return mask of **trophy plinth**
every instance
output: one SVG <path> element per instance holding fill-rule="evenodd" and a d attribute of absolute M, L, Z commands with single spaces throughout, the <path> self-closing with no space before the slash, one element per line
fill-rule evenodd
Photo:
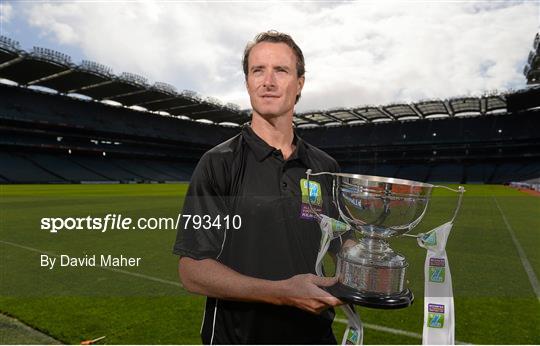
<path fill-rule="evenodd" d="M 377 294 L 366 292 L 362 292 L 340 283 L 338 283 L 326 289 L 329 293 L 343 301 L 348 303 L 372 308 L 383 309 L 398 309 L 405 308 L 413 304 L 414 299 L 414 295 L 408 288 L 398 294 L 390 295 Z"/>
<path fill-rule="evenodd" d="M 404 257 L 392 250 L 384 240 L 373 238 L 363 238 L 354 246 L 342 249 L 341 253 L 337 256 L 337 268 L 336 272 L 339 282 L 337 286 L 331 293 L 339 296 L 347 302 L 365 306 L 391 309 L 402 308 L 411 305 L 414 298 L 410 290 L 404 288 L 406 269 L 408 265 Z"/>

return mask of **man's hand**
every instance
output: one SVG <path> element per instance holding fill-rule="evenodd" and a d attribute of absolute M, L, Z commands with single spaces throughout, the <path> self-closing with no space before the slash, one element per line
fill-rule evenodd
<path fill-rule="evenodd" d="M 343 302 L 326 291 L 319 287 L 328 287 L 333 285 L 337 282 L 337 278 L 333 277 L 321 277 L 311 274 L 301 274 L 282 281 L 284 291 L 283 294 L 283 305 L 290 305 L 315 314 L 319 314 L 327 308 L 344 304 Z"/>
<path fill-rule="evenodd" d="M 319 287 L 331 286 L 338 282 L 336 278 L 321 277 L 311 274 L 300 274 L 285 280 L 273 281 L 250 277 L 239 273 L 224 265 L 212 259 L 197 260 L 187 257 L 181 257 L 179 263 L 179 272 L 184 288 L 192 293 L 228 300 L 256 302 L 260 302 L 278 305 L 290 305 L 308 311 L 315 314 L 319 314 L 327 308 L 343 304 L 340 300 Z"/>

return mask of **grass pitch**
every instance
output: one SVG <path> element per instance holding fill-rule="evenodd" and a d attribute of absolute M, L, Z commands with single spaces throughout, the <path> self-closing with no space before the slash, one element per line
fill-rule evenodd
<path fill-rule="evenodd" d="M 42 217 L 97 217 L 112 213 L 132 217 L 176 217 L 181 208 L 188 184 L 170 185 L 0 185 L 0 311 L 14 317 L 64 343 L 75 343 L 105 335 L 104 344 L 200 344 L 199 329 L 203 313 L 204 297 L 187 294 L 177 282 L 177 258 L 171 252 L 176 230 L 133 230 L 98 233 L 94 231 L 61 231 L 54 235 L 39 228 Z M 468 185 L 462 209 L 446 246 L 452 272 L 456 310 L 456 339 L 463 342 L 486 344 L 540 344 L 540 303 L 522 263 L 525 256 L 536 276 L 540 278 L 540 199 L 502 186 Z M 426 253 L 410 237 L 391 240 L 392 247 L 405 255 L 410 264 L 407 278 L 417 300 L 410 308 L 392 311 L 359 308 L 361 316 L 366 325 L 364 343 L 369 344 L 419 344 L 422 328 L 423 264 Z M 52 255 L 112 254 L 144 258 L 139 267 L 110 270 L 99 268 L 56 268 L 52 270 L 40 267 L 40 256 L 43 252 Z M 431 210 L 417 232 L 428 230 L 449 219 L 456 195 L 441 190 L 435 192 Z M 21 339 L 11 340 L 0 328 L 0 344 L 22 343 Z M 339 341 L 345 324 L 334 322 L 336 336 Z M 520 256 L 511 233 L 523 250 Z M 390 331 L 382 331 L 380 326 L 394 329 Z"/>

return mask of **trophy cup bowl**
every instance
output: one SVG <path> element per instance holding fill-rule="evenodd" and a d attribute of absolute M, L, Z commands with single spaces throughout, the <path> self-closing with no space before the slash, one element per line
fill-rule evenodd
<path fill-rule="evenodd" d="M 328 289 L 330 293 L 346 302 L 375 308 L 390 309 L 403 308 L 412 304 L 414 297 L 411 291 L 405 287 L 405 276 L 408 265 L 405 257 L 391 249 L 387 242 L 389 238 L 405 234 L 412 230 L 422 219 L 427 209 L 433 185 L 409 180 L 353 174 L 331 173 L 333 177 L 333 198 L 341 218 L 359 235 L 352 245 L 344 245 L 337 256 L 336 271 L 338 283 Z"/>

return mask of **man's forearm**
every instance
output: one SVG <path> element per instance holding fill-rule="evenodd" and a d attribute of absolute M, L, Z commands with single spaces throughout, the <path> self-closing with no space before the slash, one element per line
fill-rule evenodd
<path fill-rule="evenodd" d="M 212 259 L 197 260 L 187 257 L 181 257 L 179 264 L 179 271 L 180 277 L 185 288 L 190 292 L 212 297 L 231 300 L 263 302 L 272 304 L 281 305 L 284 303 L 281 297 L 285 296 L 285 281 L 274 281 L 255 278 L 241 274 L 226 266 Z"/>

